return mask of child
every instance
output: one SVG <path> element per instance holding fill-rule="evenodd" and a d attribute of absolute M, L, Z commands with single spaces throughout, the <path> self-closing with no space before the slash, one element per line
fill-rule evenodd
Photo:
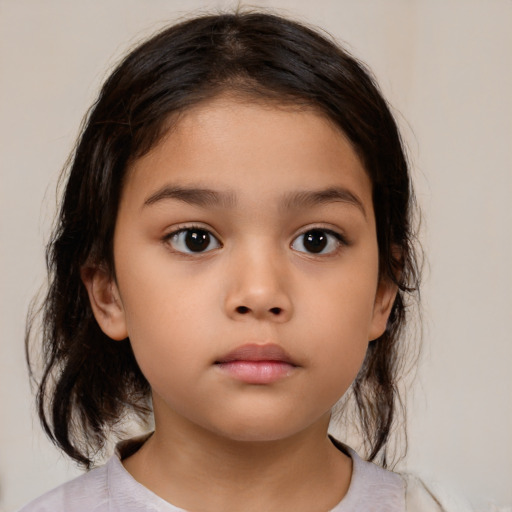
<path fill-rule="evenodd" d="M 264 13 L 239 13 L 199 17 L 169 28 L 135 49 L 109 77 L 89 115 L 74 154 L 57 227 L 49 246 L 50 287 L 43 308 L 43 349 L 45 364 L 38 395 L 39 412 L 46 434 L 70 457 L 90 470 L 111 435 L 121 436 L 121 423 L 130 412 L 145 420 L 154 418 L 154 429 L 142 438 L 123 441 L 107 463 L 37 499 L 22 511 L 337 511 L 398 511 L 418 509 L 441 510 L 428 494 L 388 469 L 388 441 L 401 412 L 397 386 L 406 352 L 401 335 L 419 279 L 411 221 L 413 198 L 407 164 L 397 128 L 389 109 L 365 68 L 330 40 L 295 22 Z M 327 434 L 332 410 L 341 397 L 345 422 L 353 418 L 361 433 L 367 460 Z"/>

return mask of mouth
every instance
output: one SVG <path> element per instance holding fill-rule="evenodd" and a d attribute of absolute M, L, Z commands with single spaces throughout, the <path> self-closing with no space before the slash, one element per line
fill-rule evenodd
<path fill-rule="evenodd" d="M 222 357 L 213 364 L 224 374 L 233 379 L 249 384 L 269 384 L 283 379 L 291 375 L 299 367 L 286 352 L 281 346 L 274 344 L 259 345 L 257 344 L 250 344 L 239 347 Z"/>

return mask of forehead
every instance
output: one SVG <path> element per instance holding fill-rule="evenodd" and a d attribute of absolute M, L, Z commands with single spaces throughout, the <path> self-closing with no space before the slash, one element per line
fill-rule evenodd
<path fill-rule="evenodd" d="M 322 114 L 314 110 L 259 102 L 249 102 L 227 97 L 221 97 L 194 107 L 169 122 L 170 127 L 166 134 L 153 149 L 130 166 L 122 198 L 144 202 L 149 192 L 166 184 L 191 185 L 225 191 L 237 197 L 253 202 L 262 197 L 275 197 L 294 191 L 336 187 L 348 188 L 371 208 L 371 183 L 361 161 L 343 132 Z"/>

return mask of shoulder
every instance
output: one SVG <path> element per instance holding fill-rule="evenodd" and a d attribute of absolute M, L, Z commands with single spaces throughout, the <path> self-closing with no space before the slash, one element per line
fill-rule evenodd
<path fill-rule="evenodd" d="M 342 443 L 334 442 L 337 446 L 350 456 L 352 460 L 352 477 L 348 492 L 338 506 L 332 512 L 357 512 L 362 510 L 369 511 L 377 510 L 381 512 L 405 512 L 405 483 L 401 476 L 385 469 L 373 463 L 361 459 L 355 451 Z"/>
<path fill-rule="evenodd" d="M 103 512 L 108 510 L 108 475 L 107 465 L 92 470 L 44 494 L 23 507 L 17 512 Z"/>
<path fill-rule="evenodd" d="M 438 485 L 429 485 L 415 475 L 392 472 L 370 462 L 362 460 L 350 449 L 353 462 L 353 481 L 347 497 L 349 497 L 351 490 L 359 506 L 364 505 L 364 510 L 374 510 L 376 506 L 380 512 L 474 512 L 474 508 L 466 501 Z M 357 506 L 354 510 L 361 510 Z"/>
<path fill-rule="evenodd" d="M 339 442 L 333 443 L 350 456 L 353 462 L 353 471 L 352 478 L 348 493 L 339 505 L 331 512 L 350 512 L 363 510 L 370 511 L 377 510 L 381 512 L 474 512 L 475 510 L 469 503 L 438 485 L 431 485 L 414 475 L 407 473 L 396 473 L 385 469 L 373 463 L 361 459 L 355 451 Z"/>

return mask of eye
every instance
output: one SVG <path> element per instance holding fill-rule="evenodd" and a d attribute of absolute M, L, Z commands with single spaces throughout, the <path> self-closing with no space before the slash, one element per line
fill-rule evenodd
<path fill-rule="evenodd" d="M 329 254 L 335 252 L 343 243 L 343 239 L 341 235 L 332 231 L 323 229 L 312 229 L 303 233 L 293 240 L 291 247 L 296 251 L 314 254 Z"/>
<path fill-rule="evenodd" d="M 198 253 L 207 252 L 222 246 L 217 238 L 206 229 L 190 227 L 192 228 L 187 228 L 181 229 L 167 236 L 166 239 L 173 249 L 179 252 L 186 253 Z"/>

